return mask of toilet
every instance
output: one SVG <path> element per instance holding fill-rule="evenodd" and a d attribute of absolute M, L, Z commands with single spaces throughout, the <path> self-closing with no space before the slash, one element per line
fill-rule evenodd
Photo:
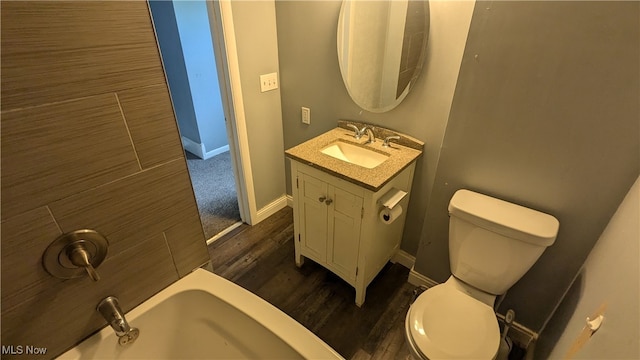
<path fill-rule="evenodd" d="M 503 294 L 529 270 L 547 247 L 554 243 L 559 227 L 559 221 L 550 215 L 462 188 L 454 194 L 449 203 L 449 255 L 452 274 L 446 282 L 430 288 L 423 292 L 410 307 L 405 320 L 405 335 L 413 356 L 420 359 L 494 359 L 498 352 L 500 341 L 500 332 L 493 306 L 497 295 Z"/>

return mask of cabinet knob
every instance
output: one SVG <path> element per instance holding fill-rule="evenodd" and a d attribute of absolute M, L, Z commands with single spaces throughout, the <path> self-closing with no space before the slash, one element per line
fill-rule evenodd
<path fill-rule="evenodd" d="M 333 201 L 332 199 L 326 199 L 325 203 L 326 205 L 330 205 Z"/>
<path fill-rule="evenodd" d="M 319 197 L 318 201 L 321 202 L 325 202 L 326 198 L 325 196 L 320 196 L 322 197 Z"/>

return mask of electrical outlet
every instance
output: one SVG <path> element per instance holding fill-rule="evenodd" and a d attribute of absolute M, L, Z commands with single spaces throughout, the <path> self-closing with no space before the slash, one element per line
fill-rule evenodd
<path fill-rule="evenodd" d="M 261 92 L 264 92 L 276 89 L 278 88 L 277 72 L 272 73 L 260 75 L 260 82 Z"/>
<path fill-rule="evenodd" d="M 302 123 L 306 124 L 310 124 L 310 109 L 306 107 L 301 107 L 301 117 Z"/>

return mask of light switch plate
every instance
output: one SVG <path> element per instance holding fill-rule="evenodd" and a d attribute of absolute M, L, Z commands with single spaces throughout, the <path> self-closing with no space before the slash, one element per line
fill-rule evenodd
<path fill-rule="evenodd" d="M 276 89 L 278 88 L 277 72 L 272 73 L 260 75 L 260 84 L 261 92 L 264 92 Z"/>
<path fill-rule="evenodd" d="M 306 124 L 310 124 L 310 109 L 306 107 L 301 107 L 301 119 L 302 123 Z"/>

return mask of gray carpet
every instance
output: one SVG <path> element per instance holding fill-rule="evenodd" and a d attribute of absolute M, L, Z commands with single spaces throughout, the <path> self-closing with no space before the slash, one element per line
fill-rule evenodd
<path fill-rule="evenodd" d="M 230 152 L 223 153 L 206 160 L 200 159 L 186 151 L 187 158 L 187 162 L 205 235 L 207 239 L 212 237 L 236 222 L 240 221 L 240 217 L 232 165 L 231 162 Z"/>

